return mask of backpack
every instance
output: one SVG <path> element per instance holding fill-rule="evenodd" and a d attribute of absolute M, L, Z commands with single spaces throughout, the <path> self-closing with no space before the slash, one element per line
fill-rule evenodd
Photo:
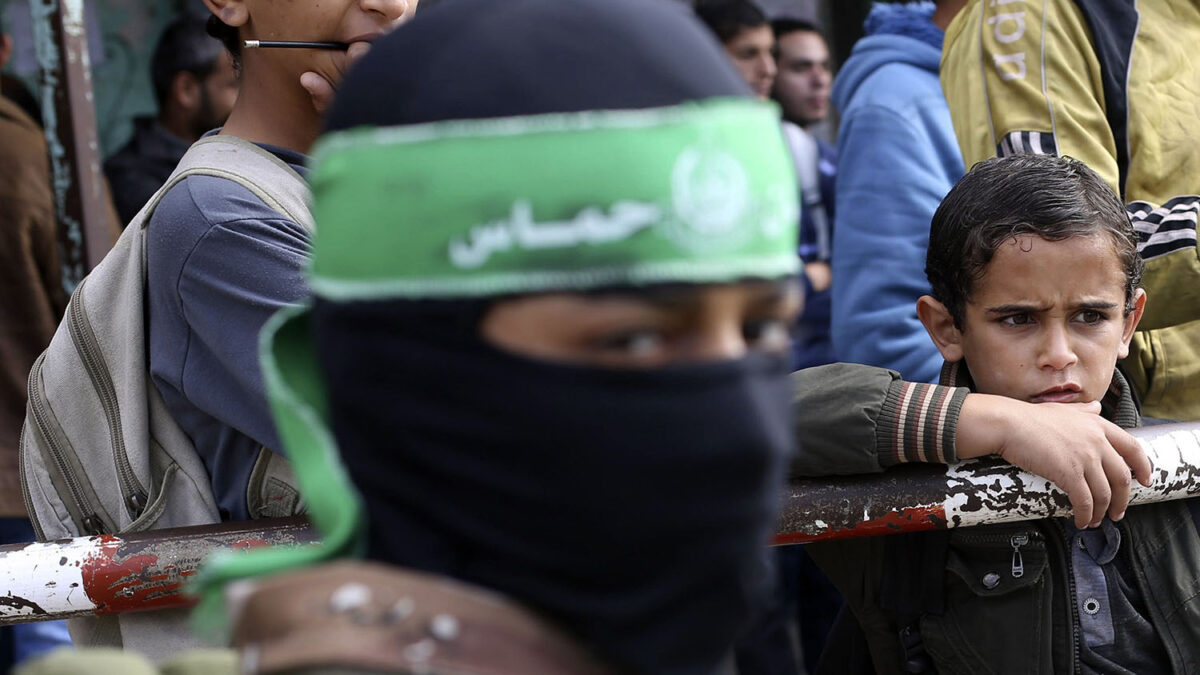
<path fill-rule="evenodd" d="M 171 416 L 149 374 L 146 317 L 146 227 L 158 203 L 170 188 L 191 174 L 224 177 L 246 187 L 271 208 L 312 231 L 313 226 L 307 203 L 308 189 L 302 178 L 282 161 L 248 141 L 214 134 L 193 144 L 166 182 L 137 214 L 99 265 L 76 287 L 50 345 L 34 363 L 28 378 L 28 403 L 19 446 L 22 489 L 26 507 L 39 540 L 207 524 L 220 521 L 207 471 L 192 443 Z M 253 474 L 262 480 L 286 481 L 287 471 L 277 467 L 285 461 L 264 448 Z"/>

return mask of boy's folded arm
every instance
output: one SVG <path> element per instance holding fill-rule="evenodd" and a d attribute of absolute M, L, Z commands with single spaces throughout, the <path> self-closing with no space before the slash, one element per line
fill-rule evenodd
<path fill-rule="evenodd" d="M 796 405 L 796 433 L 800 448 L 792 467 L 793 476 L 816 476 L 878 472 L 902 462 L 946 463 L 993 454 L 1032 473 L 1043 476 L 1068 493 L 1079 527 L 1098 524 L 1107 512 L 1114 520 L 1122 518 L 1129 501 L 1130 475 L 1148 486 L 1151 467 L 1142 447 L 1132 436 L 1099 415 L 1100 404 L 1034 404 L 999 396 L 971 393 L 962 388 L 904 382 L 895 371 L 854 364 L 833 364 L 797 371 L 793 376 Z"/>
<path fill-rule="evenodd" d="M 965 459 L 994 453 L 1012 464 L 1049 480 L 1069 495 L 1078 527 L 1098 526 L 1106 513 L 1114 520 L 1122 518 L 1129 501 L 1131 475 L 1144 485 L 1149 485 L 1151 466 L 1142 446 L 1125 431 L 1101 417 L 1099 403 L 1077 404 L 1040 403 L 1034 404 L 1000 396 L 970 394 L 961 408 L 955 442 L 958 458 Z"/>
<path fill-rule="evenodd" d="M 956 460 L 953 438 L 960 408 L 967 394 L 967 389 L 903 381 L 896 371 L 856 364 L 839 363 L 801 370 L 793 374 L 796 408 L 796 434 L 800 448 L 791 470 L 795 476 L 816 476 L 879 472 L 897 463 L 910 462 L 952 462 Z"/>

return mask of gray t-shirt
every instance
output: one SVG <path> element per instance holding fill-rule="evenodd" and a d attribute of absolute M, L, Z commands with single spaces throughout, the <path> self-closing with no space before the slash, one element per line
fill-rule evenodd
<path fill-rule="evenodd" d="M 173 417 L 193 442 L 210 475 L 217 504 L 225 520 L 249 520 L 245 493 L 253 464 L 262 445 L 277 451 L 281 446 L 268 409 L 258 358 L 258 335 L 265 321 L 280 308 L 296 303 L 308 294 L 304 273 L 311 249 L 310 235 L 303 226 L 277 214 L 245 188 L 229 180 L 207 176 L 191 176 L 172 188 L 163 198 L 150 221 L 147 240 L 149 361 L 151 375 Z M 277 147 L 261 145 L 306 177 L 305 155 Z"/>

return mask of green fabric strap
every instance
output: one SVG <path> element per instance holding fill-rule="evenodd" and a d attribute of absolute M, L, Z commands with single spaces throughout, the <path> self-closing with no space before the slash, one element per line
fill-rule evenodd
<path fill-rule="evenodd" d="M 268 398 L 280 439 L 292 464 L 300 490 L 308 506 L 308 515 L 323 541 L 317 545 L 255 550 L 242 553 L 220 552 L 213 554 L 201 569 L 190 590 L 199 594 L 201 603 L 196 616 L 198 628 L 210 637 L 219 637 L 225 627 L 225 614 L 221 593 L 229 582 L 311 565 L 335 558 L 361 556 L 365 546 L 365 518 L 361 501 L 341 461 L 328 423 L 324 389 L 320 379 L 316 356 L 310 337 L 308 307 L 303 305 L 283 309 L 268 321 L 260 335 L 260 360 Z"/>
<path fill-rule="evenodd" d="M 777 107 L 767 103 L 741 99 L 711 101 L 651 110 L 590 112 L 386 128 L 358 128 L 327 135 L 317 146 L 312 180 L 317 228 L 311 284 L 316 295 L 335 300 L 476 297 L 503 294 L 670 282 L 728 282 L 744 277 L 775 278 L 799 272 L 796 252 L 798 217 L 796 178 L 781 136 Z"/>

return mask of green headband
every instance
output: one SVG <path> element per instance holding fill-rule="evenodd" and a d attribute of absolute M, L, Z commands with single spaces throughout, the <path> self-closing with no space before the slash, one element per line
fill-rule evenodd
<path fill-rule="evenodd" d="M 796 255 L 798 213 L 796 179 L 780 133 L 777 109 L 770 103 L 730 99 L 637 111 L 602 111 L 383 128 L 359 128 L 329 134 L 317 146 L 312 180 L 317 231 L 311 285 L 316 295 L 333 300 L 478 297 L 504 294 L 672 282 L 731 282 L 743 277 L 775 278 L 798 273 L 800 264 Z"/>

